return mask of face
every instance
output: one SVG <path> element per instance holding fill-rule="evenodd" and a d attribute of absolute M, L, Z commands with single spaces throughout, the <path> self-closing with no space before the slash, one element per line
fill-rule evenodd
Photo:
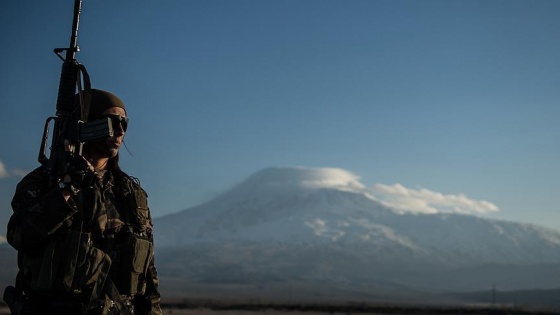
<path fill-rule="evenodd" d="M 111 107 L 103 112 L 103 115 L 111 115 L 113 124 L 114 134 L 113 136 L 103 140 L 96 141 L 91 143 L 92 147 L 96 152 L 95 152 L 99 157 L 108 158 L 112 158 L 116 156 L 122 144 L 124 138 L 126 126 L 122 126 L 126 123 L 118 122 L 120 117 L 126 118 L 126 114 L 125 110 L 119 107 Z"/>

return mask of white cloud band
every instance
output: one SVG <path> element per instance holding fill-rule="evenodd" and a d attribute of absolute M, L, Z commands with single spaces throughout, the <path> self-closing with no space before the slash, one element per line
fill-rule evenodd
<path fill-rule="evenodd" d="M 0 161 L 0 178 L 5 178 L 9 176 L 9 174 L 5 166 L 1 160 Z"/>
<path fill-rule="evenodd" d="M 498 207 L 492 203 L 484 200 L 473 200 L 462 194 L 454 195 L 449 193 L 448 195 L 422 188 L 418 189 L 411 189 L 397 183 L 393 185 L 376 184 L 372 190 L 372 194 L 380 201 L 390 207 L 402 212 L 415 213 L 434 213 L 447 212 L 467 214 L 482 214 L 499 211 Z"/>
<path fill-rule="evenodd" d="M 0 160 L 0 179 L 5 178 L 7 178 L 11 176 L 23 177 L 29 172 L 19 169 L 14 169 L 8 170 L 4 163 Z"/>

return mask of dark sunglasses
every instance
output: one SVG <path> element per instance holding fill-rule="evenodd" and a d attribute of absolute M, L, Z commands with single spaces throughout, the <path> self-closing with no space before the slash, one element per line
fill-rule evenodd
<path fill-rule="evenodd" d="M 111 120 L 112 125 L 113 129 L 117 129 L 116 128 L 120 123 L 121 128 L 125 133 L 128 127 L 129 120 L 127 117 L 119 116 L 121 115 L 108 114 L 104 114 L 100 116 L 103 117 L 110 118 Z"/>

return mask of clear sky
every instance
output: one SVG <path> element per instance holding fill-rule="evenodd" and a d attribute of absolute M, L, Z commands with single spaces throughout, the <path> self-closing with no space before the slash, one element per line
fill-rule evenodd
<path fill-rule="evenodd" d="M 122 151 L 123 168 L 140 179 L 149 194 L 150 207 L 155 217 L 182 210 L 212 198 L 259 170 L 273 165 L 342 168 L 361 177 L 360 182 L 381 194 L 399 191 L 406 196 L 447 199 L 487 206 L 488 217 L 535 223 L 560 229 L 560 145 L 560 1 L 530 0 L 377 0 L 84 0 L 78 40 L 81 50 L 76 57 L 90 72 L 93 86 L 114 92 L 126 102 L 131 123 L 125 141 L 132 154 Z M 22 174 L 38 166 L 37 155 L 45 118 L 54 114 L 61 63 L 51 49 L 68 46 L 73 6 L 72 0 L 0 1 L 0 70 L 0 221 L 10 212 L 9 200 Z"/>

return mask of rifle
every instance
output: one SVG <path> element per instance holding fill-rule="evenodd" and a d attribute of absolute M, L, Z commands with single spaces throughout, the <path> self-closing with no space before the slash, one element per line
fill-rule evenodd
<path fill-rule="evenodd" d="M 81 156 L 84 142 L 110 137 L 114 135 L 112 124 L 109 118 L 88 122 L 89 107 L 91 100 L 91 83 L 85 67 L 76 60 L 76 55 L 79 50 L 77 43 L 78 28 L 82 5 L 82 0 L 75 0 L 73 18 L 72 31 L 69 48 L 55 48 L 54 53 L 63 61 L 58 90 L 56 109 L 56 116 L 47 118 L 44 129 L 38 159 L 42 165 L 46 166 L 49 173 L 51 185 L 61 184 L 62 177 L 68 173 L 69 169 L 75 169 L 73 162 L 75 158 Z M 47 144 L 50 125 L 53 120 L 54 122 L 52 141 L 50 149 L 50 155 L 47 159 Z M 65 57 L 61 56 L 64 51 L 66 53 Z M 68 153 L 68 147 L 73 148 Z"/>
<path fill-rule="evenodd" d="M 93 174 L 90 170 L 84 167 L 84 160 L 82 156 L 84 142 L 112 137 L 114 134 L 112 122 L 110 118 L 88 121 L 89 109 L 91 101 L 91 84 L 89 76 L 85 67 L 77 61 L 76 55 L 79 50 L 77 43 L 78 28 L 82 5 L 82 0 L 74 0 L 74 9 L 70 44 L 68 48 L 55 48 L 54 53 L 63 61 L 58 90 L 56 109 L 56 116 L 47 118 L 43 132 L 38 160 L 47 169 L 51 186 L 57 185 L 62 188 L 67 188 L 73 184 L 63 182 L 65 175 L 76 174 L 84 185 L 88 184 L 87 178 Z M 27 314 L 27 297 L 18 285 L 5 287 L 3 299 L 10 309 L 12 315 Z M 49 136 L 50 124 L 54 122 L 52 139 L 49 158 L 47 156 L 47 144 Z M 77 198 L 79 212 L 82 206 L 81 198 Z M 64 51 L 66 56 L 61 56 Z"/>

